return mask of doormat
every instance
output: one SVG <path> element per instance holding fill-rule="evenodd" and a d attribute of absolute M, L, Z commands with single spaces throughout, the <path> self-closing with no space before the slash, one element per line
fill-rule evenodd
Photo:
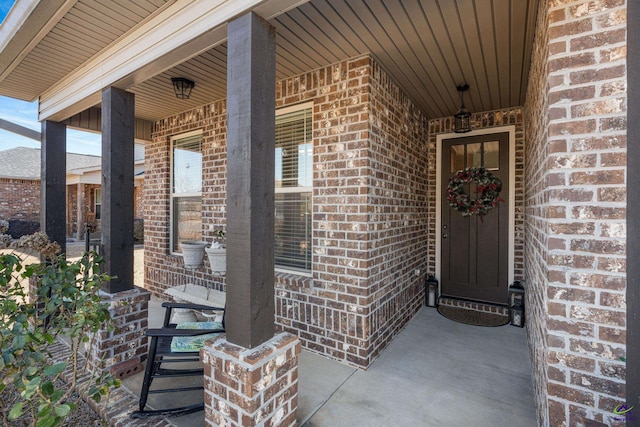
<path fill-rule="evenodd" d="M 456 307 L 441 305 L 438 308 L 438 312 L 445 317 L 451 320 L 461 323 L 477 326 L 493 327 L 505 325 L 509 322 L 509 317 L 503 315 L 473 310 L 468 310 L 460 307 Z"/>

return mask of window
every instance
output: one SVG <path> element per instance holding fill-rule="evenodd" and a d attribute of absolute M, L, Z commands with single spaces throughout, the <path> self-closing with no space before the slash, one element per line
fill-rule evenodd
<path fill-rule="evenodd" d="M 173 138 L 171 142 L 172 151 L 171 162 L 172 183 L 171 196 L 171 252 L 181 252 L 179 242 L 189 240 L 202 240 L 202 145 L 202 133 L 198 131 Z"/>
<path fill-rule="evenodd" d="M 276 118 L 275 183 L 275 267 L 301 271 L 310 271 L 312 262 L 311 209 L 313 158 L 311 107 L 300 110 L 278 114 Z"/>
<path fill-rule="evenodd" d="M 101 203 L 102 205 L 101 196 L 101 189 L 97 187 L 94 191 L 94 201 L 95 199 L 94 207 L 94 211 L 96 215 L 95 217 L 97 221 L 98 220 L 101 219 Z"/>

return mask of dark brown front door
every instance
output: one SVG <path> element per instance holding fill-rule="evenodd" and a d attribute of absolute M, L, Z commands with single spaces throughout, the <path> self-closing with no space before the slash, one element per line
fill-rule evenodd
<path fill-rule="evenodd" d="M 442 205 L 440 234 L 441 242 L 441 295 L 493 303 L 506 304 L 508 295 L 509 189 L 509 133 L 504 133 L 473 136 L 443 140 L 443 149 L 441 185 Z M 458 211 L 450 207 L 447 198 L 447 188 L 451 177 L 458 171 L 468 167 L 484 167 L 502 182 L 500 197 L 505 200 L 482 217 L 475 215 L 465 217 Z M 465 193 L 474 198 L 475 184 L 465 184 Z"/>

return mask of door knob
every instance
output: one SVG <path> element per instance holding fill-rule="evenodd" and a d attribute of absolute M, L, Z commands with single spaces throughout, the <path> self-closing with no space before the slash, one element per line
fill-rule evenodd
<path fill-rule="evenodd" d="M 442 236 L 443 240 L 444 239 L 448 238 L 448 234 L 447 233 L 443 233 Z"/>

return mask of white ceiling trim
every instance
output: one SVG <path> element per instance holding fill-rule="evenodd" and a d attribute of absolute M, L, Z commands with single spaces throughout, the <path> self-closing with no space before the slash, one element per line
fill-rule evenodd
<path fill-rule="evenodd" d="M 113 86 L 125 89 L 136 83 L 143 81 L 203 52 L 226 40 L 226 22 L 261 5 L 261 11 L 270 15 L 281 13 L 301 3 L 301 0 L 273 0 L 273 8 L 266 7 L 271 3 L 264 0 L 193 0 L 174 3 L 105 49 L 85 64 L 59 82 L 40 97 L 39 120 L 62 120 L 100 102 L 100 94 L 103 88 Z"/>

